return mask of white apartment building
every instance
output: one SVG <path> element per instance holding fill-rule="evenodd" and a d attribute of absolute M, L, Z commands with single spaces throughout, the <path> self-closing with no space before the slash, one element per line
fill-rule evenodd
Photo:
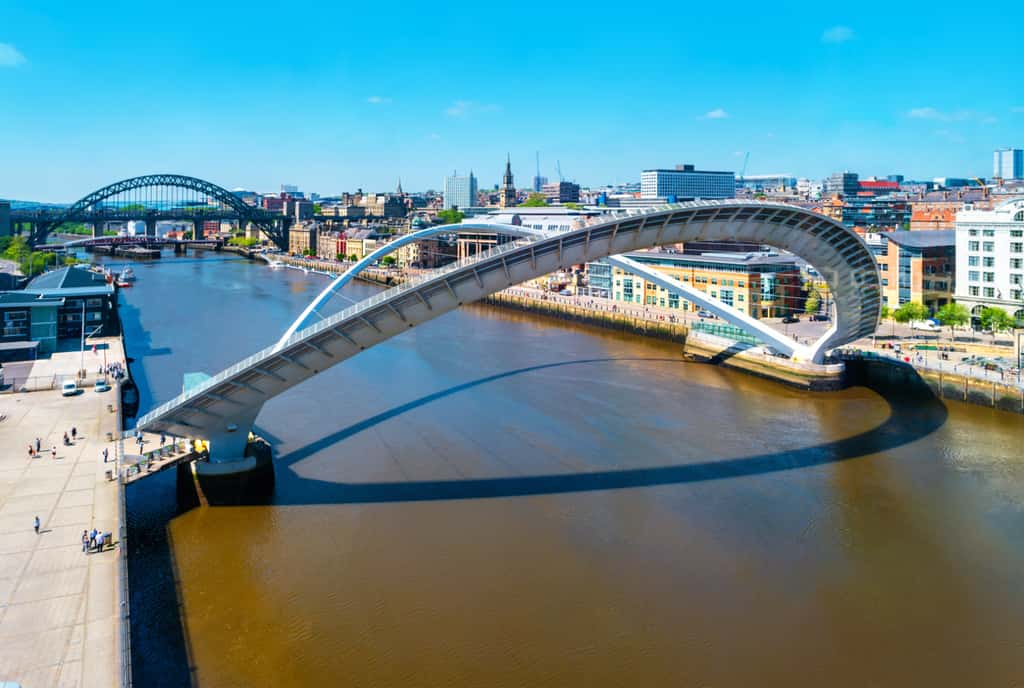
<path fill-rule="evenodd" d="M 641 171 L 641 198 L 647 199 L 673 197 L 678 200 L 699 199 L 720 199 L 735 198 L 736 180 L 734 172 L 696 170 L 692 164 L 677 165 L 675 169 L 651 169 Z"/>
<path fill-rule="evenodd" d="M 976 210 L 968 203 L 956 214 L 956 277 L 955 300 L 968 308 L 975 317 L 983 307 L 999 307 L 1018 320 L 1024 320 L 1024 197 L 1003 203 L 992 210 Z"/>

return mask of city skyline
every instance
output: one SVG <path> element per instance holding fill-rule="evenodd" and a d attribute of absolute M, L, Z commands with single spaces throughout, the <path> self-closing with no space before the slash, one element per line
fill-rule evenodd
<path fill-rule="evenodd" d="M 113 180 L 159 171 L 186 173 L 233 187 L 269 192 L 285 182 L 326 195 L 348 189 L 391 190 L 400 176 L 408 190 L 440 189 L 451 169 L 474 170 L 485 189 L 500 181 L 507 152 L 520 181 L 534 176 L 536 151 L 540 151 L 542 175 L 555 180 L 558 160 L 566 179 L 588 186 L 639 181 L 640 170 L 691 162 L 702 169 L 739 171 L 749 151 L 748 174 L 785 172 L 815 179 L 846 168 L 866 176 L 899 173 L 909 178 L 990 175 L 993 149 L 1024 146 L 1024 99 L 1003 85 L 1014 82 L 1015 54 L 1010 42 L 992 40 L 990 25 L 948 22 L 941 14 L 887 7 L 886 22 L 870 23 L 856 14 L 782 7 L 747 13 L 661 4 L 639 15 L 609 15 L 560 7 L 535 21 L 527 11 L 513 23 L 491 23 L 460 6 L 409 6 L 399 22 L 384 8 L 366 8 L 358 20 L 380 31 L 346 33 L 343 41 L 317 41 L 317 32 L 353 21 L 343 10 L 300 3 L 281 21 L 294 23 L 285 41 L 269 3 L 213 7 L 185 1 L 175 17 L 141 6 L 128 14 L 58 3 L 45 9 L 17 0 L 0 10 L 0 87 L 8 97 L 0 114 L 0 197 L 67 203 Z M 954 43 L 968 59 L 953 59 L 946 48 Z"/>

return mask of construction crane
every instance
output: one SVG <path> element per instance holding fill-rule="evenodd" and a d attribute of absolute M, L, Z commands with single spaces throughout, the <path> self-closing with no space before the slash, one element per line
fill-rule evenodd
<path fill-rule="evenodd" d="M 564 179 L 560 166 L 560 161 L 556 160 L 556 169 L 559 179 L 560 183 L 564 181 Z"/>
<path fill-rule="evenodd" d="M 739 177 L 739 181 L 741 185 L 745 178 L 745 174 L 749 160 L 750 153 L 746 151 L 743 164 Z"/>

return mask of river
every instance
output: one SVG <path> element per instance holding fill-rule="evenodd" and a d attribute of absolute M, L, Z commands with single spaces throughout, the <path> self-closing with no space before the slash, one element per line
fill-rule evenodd
<path fill-rule="evenodd" d="M 270 505 L 176 510 L 173 471 L 129 487 L 134 676 L 138 686 L 422 686 L 1013 686 L 1024 680 L 1024 457 L 1024 418 L 968 405 L 882 395 L 861 386 L 834 393 L 807 393 L 717 367 L 681 361 L 677 345 L 545 321 L 488 307 L 470 306 L 411 330 L 329 370 L 266 404 L 257 428 L 275 446 L 277 486 Z M 184 372 L 215 372 L 272 341 L 323 285 L 325 278 L 211 253 L 136 264 L 138 284 L 122 293 L 122 318 L 144 411 L 179 392 Z M 354 299 L 374 292 L 374 287 L 354 283 L 343 292 Z"/>

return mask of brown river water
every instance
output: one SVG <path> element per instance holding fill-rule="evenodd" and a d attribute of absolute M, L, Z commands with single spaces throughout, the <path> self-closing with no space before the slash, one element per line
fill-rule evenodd
<path fill-rule="evenodd" d="M 267 404 L 258 431 L 273 442 L 278 463 L 276 492 L 269 505 L 176 509 L 173 472 L 129 488 L 134 671 L 137 685 L 264 686 L 1024 686 L 1024 416 L 858 387 L 834 393 L 806 393 L 721 368 L 683 362 L 677 345 L 555 323 L 492 308 L 468 307 L 410 331 L 337 366 Z M 122 297 L 128 348 L 145 409 L 179 392 L 183 372 L 212 372 L 272 341 L 324 283 L 324 278 L 223 258 L 168 257 L 137 268 L 139 283 Z M 345 291 L 357 299 L 373 290 L 356 284 Z"/>

